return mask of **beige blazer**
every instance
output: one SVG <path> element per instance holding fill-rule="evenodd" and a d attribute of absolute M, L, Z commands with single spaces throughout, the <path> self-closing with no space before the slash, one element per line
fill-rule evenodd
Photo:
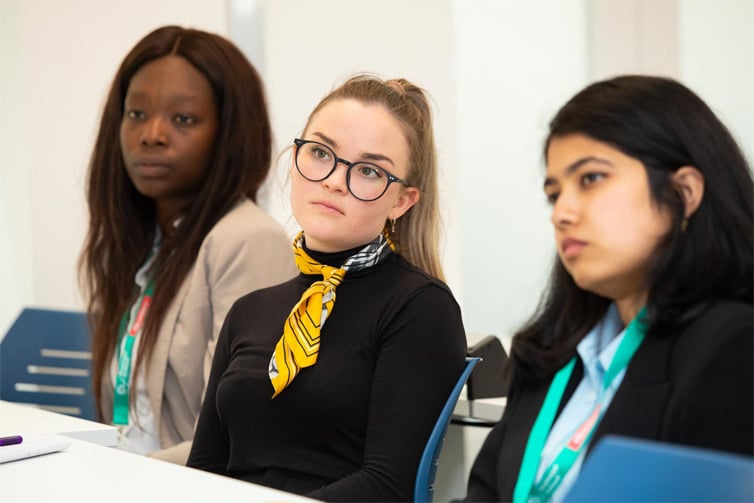
<path fill-rule="evenodd" d="M 146 374 L 147 391 L 158 428 L 160 443 L 163 449 L 151 456 L 182 464 L 187 460 L 196 422 L 206 386 L 217 339 L 226 315 L 235 300 L 248 292 L 285 281 L 297 274 L 290 241 L 280 224 L 249 200 L 245 199 L 238 204 L 213 227 L 203 241 L 194 264 L 165 315 Z M 106 371 L 102 400 L 104 417 L 109 423 L 112 418 L 113 385 L 110 374 Z"/>

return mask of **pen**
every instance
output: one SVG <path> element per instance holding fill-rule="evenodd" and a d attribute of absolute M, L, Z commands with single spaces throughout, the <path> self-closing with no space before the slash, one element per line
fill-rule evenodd
<path fill-rule="evenodd" d="M 22 443 L 23 438 L 19 435 L 14 435 L 12 436 L 0 437 L 0 446 L 5 446 L 18 444 Z"/>

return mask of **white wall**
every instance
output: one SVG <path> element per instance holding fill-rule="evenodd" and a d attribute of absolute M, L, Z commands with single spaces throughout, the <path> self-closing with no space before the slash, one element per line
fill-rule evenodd
<path fill-rule="evenodd" d="M 357 71 L 372 71 L 387 77 L 402 75 L 427 88 L 434 101 L 445 227 L 444 263 L 450 285 L 461 302 L 468 331 L 496 334 L 506 339 L 532 311 L 543 287 L 553 251 L 547 208 L 541 188 L 542 162 L 541 145 L 549 119 L 566 99 L 593 78 L 628 71 L 652 71 L 678 76 L 713 106 L 741 142 L 752 162 L 754 155 L 754 0 L 384 0 L 380 2 L 341 0 L 0 0 L 0 336 L 22 305 L 81 308 L 74 269 L 86 227 L 83 188 L 86 166 L 105 93 L 118 63 L 134 43 L 155 26 L 171 23 L 193 26 L 228 35 L 242 46 L 265 80 L 278 151 L 287 145 L 302 128 L 310 110 L 337 82 Z M 292 231 L 283 160 L 262 201 Z M 460 496 L 468 467 L 485 432 L 481 429 L 467 433 L 466 459 L 461 473 L 448 474 L 454 484 L 444 494 Z"/>
<path fill-rule="evenodd" d="M 453 2 L 449 0 L 382 0 L 379 4 L 338 0 L 290 0 L 262 1 L 238 0 L 231 3 L 234 18 L 239 11 L 249 21 L 232 25 L 231 35 L 239 42 L 262 74 L 267 89 L 272 123 L 278 151 L 288 147 L 301 132 L 310 113 L 322 97 L 348 77 L 356 73 L 369 72 L 384 78 L 405 77 L 427 90 L 433 105 L 436 139 L 439 149 L 440 184 L 446 239 L 443 243 L 443 258 L 450 287 L 459 287 L 461 280 L 456 233 L 457 202 L 453 188 L 458 175 L 454 124 L 456 110 L 455 73 L 453 53 Z M 298 228 L 289 210 L 288 185 L 289 155 L 283 155 L 270 181 L 265 206 L 294 234 Z M 256 36 L 246 30 L 261 30 Z"/>
<path fill-rule="evenodd" d="M 286 147 L 301 130 L 311 109 L 336 84 L 355 72 L 368 71 L 386 77 L 403 76 L 426 88 L 433 100 L 441 176 L 441 192 L 445 235 L 443 258 L 449 284 L 461 303 L 469 331 L 509 335 L 536 304 L 546 276 L 551 250 L 546 208 L 541 191 L 540 145 L 546 122 L 555 107 L 587 82 L 586 6 L 583 0 L 538 0 L 535 5 L 511 1 L 391 0 L 381 2 L 378 8 L 365 9 L 365 3 L 346 0 L 320 0 L 314 3 L 303 0 L 236 0 L 231 3 L 231 36 L 243 47 L 261 73 L 266 84 L 278 150 Z M 283 156 L 267 193 L 266 207 L 294 233 L 296 226 L 290 215 L 287 192 L 288 156 Z"/>
<path fill-rule="evenodd" d="M 74 267 L 86 227 L 83 192 L 85 170 L 104 95 L 118 63 L 132 45 L 149 30 L 166 23 L 190 25 L 232 36 L 245 50 L 265 78 L 278 150 L 285 146 L 300 131 L 311 108 L 336 83 L 354 72 L 369 70 L 386 76 L 403 75 L 426 87 L 433 99 L 439 148 L 446 239 L 443 252 L 449 283 L 461 302 L 468 330 L 507 336 L 531 313 L 544 283 L 552 252 L 546 205 L 541 194 L 541 144 L 549 118 L 570 95 L 592 78 L 622 71 L 661 71 L 657 65 L 665 64 L 715 108 L 741 142 L 750 159 L 754 157 L 754 3 L 749 0 L 534 0 L 525 3 L 514 0 L 388 0 L 379 3 L 342 0 L 130 0 L 0 0 L 0 282 L 0 334 L 23 304 L 77 309 L 80 305 Z M 293 228 L 285 192 L 286 160 L 267 189 L 264 202 L 277 218 Z M 592 23 L 605 21 L 600 12 L 617 16 L 621 29 L 632 37 L 600 37 Z M 227 21 L 230 11 L 244 16 Z M 633 48 L 620 45 L 630 38 Z"/>
<path fill-rule="evenodd" d="M 226 3 L 222 0 L 130 0 L 0 0 L 0 161 L 0 335 L 24 305 L 35 305 L 59 308 L 81 308 L 76 277 L 76 261 L 86 229 L 84 194 L 85 172 L 105 95 L 117 67 L 129 49 L 149 31 L 163 24 L 192 25 L 222 34 L 227 34 Z"/>
<path fill-rule="evenodd" d="M 680 53 L 680 78 L 706 101 L 728 126 L 743 148 L 752 169 L 754 169 L 754 0 L 679 0 Z"/>
<path fill-rule="evenodd" d="M 591 64 L 591 76 L 595 79 L 606 78 L 619 73 L 643 73 L 658 74 L 674 78 L 679 78 L 679 45 L 678 0 L 590 0 Z"/>
<path fill-rule="evenodd" d="M 655 73 L 678 78 L 698 93 L 719 115 L 737 137 L 752 165 L 754 156 L 754 0 L 536 0 L 522 3 L 514 0 L 456 1 L 454 13 L 458 119 L 456 134 L 459 164 L 458 209 L 462 297 L 466 326 L 473 333 L 496 333 L 505 342 L 533 311 L 546 281 L 553 250 L 548 214 L 541 188 L 542 164 L 541 147 L 548 121 L 565 101 L 588 82 L 621 73 Z"/>
<path fill-rule="evenodd" d="M 465 323 L 469 331 L 495 334 L 506 340 L 529 315 L 536 305 L 549 271 L 553 248 L 547 208 L 542 190 L 542 145 L 547 123 L 557 107 L 587 82 L 588 68 L 586 5 L 582 0 L 538 0 L 529 2 L 488 0 L 471 2 L 455 1 L 455 15 L 458 92 L 458 119 L 455 138 L 458 143 L 459 212 Z"/>
<path fill-rule="evenodd" d="M 602 78 L 625 72 L 661 74 L 679 79 L 703 98 L 730 129 L 742 147 L 751 165 L 754 160 L 754 43 L 754 0 L 744 0 L 589 0 L 591 15 L 591 32 L 592 78 Z"/>

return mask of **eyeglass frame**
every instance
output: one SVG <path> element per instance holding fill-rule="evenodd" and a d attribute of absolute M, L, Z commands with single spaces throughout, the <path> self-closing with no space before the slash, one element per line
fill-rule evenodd
<path fill-rule="evenodd" d="M 394 175 L 384 168 L 373 163 L 363 161 L 351 162 L 340 157 L 338 157 L 333 148 L 318 141 L 312 140 L 306 140 L 299 138 L 295 138 L 293 143 L 297 147 L 294 156 L 294 163 L 299 174 L 307 180 L 313 182 L 320 182 L 325 180 L 330 177 L 341 163 L 347 166 L 346 177 L 346 184 L 348 192 L 355 198 L 360 201 L 369 202 L 376 201 L 385 194 L 392 183 L 399 183 L 406 187 L 410 187 L 408 182 Z M 376 167 L 387 175 L 387 182 L 383 191 L 376 197 L 372 199 L 363 199 L 354 194 L 350 185 L 351 169 L 358 164 L 365 164 Z M 318 179 L 312 179 L 303 174 L 298 164 L 298 160 L 299 150 L 301 146 L 312 143 L 323 146 L 333 153 L 334 161 L 332 169 L 323 177 Z"/>

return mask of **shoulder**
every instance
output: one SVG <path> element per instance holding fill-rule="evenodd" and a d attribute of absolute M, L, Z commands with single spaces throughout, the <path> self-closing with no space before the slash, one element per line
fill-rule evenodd
<path fill-rule="evenodd" d="M 292 255 L 290 251 L 290 241 L 281 224 L 274 219 L 254 203 L 247 199 L 243 199 L 218 221 L 203 240 L 199 254 L 209 256 L 211 260 L 217 260 L 223 257 L 233 258 L 240 255 L 257 257 L 261 260 L 284 260 L 292 263 Z"/>
<path fill-rule="evenodd" d="M 437 289 L 444 292 L 451 297 L 453 297 L 451 290 L 444 282 L 412 264 L 401 255 L 398 254 L 394 263 L 395 270 L 400 278 L 402 287 L 412 287 L 415 289 L 420 289 L 429 288 L 430 290 Z"/>
<path fill-rule="evenodd" d="M 392 309 L 398 309 L 403 305 L 410 303 L 414 306 L 423 306 L 442 315 L 438 311 L 444 309 L 461 310 L 450 289 L 445 283 L 412 264 L 400 255 L 396 254 L 392 259 L 388 260 L 377 274 L 372 274 L 369 281 L 371 290 L 385 292 L 384 298 Z"/>
<path fill-rule="evenodd" d="M 673 346 L 669 355 L 658 354 L 660 361 L 667 361 L 669 391 L 664 397 L 665 409 L 662 421 L 663 436 L 675 442 L 720 450 L 740 452 L 750 456 L 752 443 L 752 422 L 754 387 L 754 334 L 752 306 L 738 302 L 720 301 L 711 304 L 701 312 L 672 339 Z"/>
<path fill-rule="evenodd" d="M 234 280 L 245 285 L 246 291 L 277 283 L 294 275 L 296 271 L 290 241 L 281 225 L 249 199 L 243 199 L 221 218 L 204 238 L 195 262 L 199 267 L 210 271 L 209 276 L 216 279 L 230 272 L 237 276 Z"/>
<path fill-rule="evenodd" d="M 752 305 L 741 302 L 725 300 L 720 300 L 707 305 L 694 319 L 681 329 L 682 333 L 692 335 L 714 334 L 722 336 L 726 334 L 747 333 L 753 336 L 751 329 L 754 324 L 754 309 Z"/>
<path fill-rule="evenodd" d="M 462 332 L 462 318 L 460 306 L 449 288 L 444 282 L 409 263 L 402 257 L 398 255 L 395 260 L 388 264 L 389 273 L 379 274 L 373 285 L 372 291 L 384 292 L 383 313 L 393 313 L 385 318 L 401 324 L 406 321 L 419 322 L 434 329 L 443 328 L 442 332 L 448 335 L 457 332 Z M 434 337 L 439 336 L 435 332 Z"/>
<path fill-rule="evenodd" d="M 231 308 L 228 318 L 243 319 L 257 319 L 261 316 L 266 318 L 283 311 L 286 317 L 293 306 L 308 285 L 300 274 L 279 283 L 250 291 L 236 299 Z"/>
<path fill-rule="evenodd" d="M 223 239 L 243 239 L 249 236 L 269 236 L 288 241 L 282 225 L 252 201 L 245 198 L 240 201 L 226 214 L 221 218 L 209 232 L 205 241 L 217 237 Z"/>
<path fill-rule="evenodd" d="M 724 365 L 734 365 L 740 361 L 750 366 L 754 357 L 754 310 L 752 305 L 733 301 L 718 301 L 708 305 L 691 321 L 680 329 L 675 340 L 672 358 L 680 372 L 691 371 L 689 363 L 695 362 L 702 368 L 707 361 L 712 366 L 724 361 Z"/>
<path fill-rule="evenodd" d="M 268 302 L 274 304 L 281 300 L 294 296 L 297 300 L 303 291 L 310 285 L 304 275 L 298 274 L 291 278 L 273 285 L 257 289 L 249 292 L 238 298 L 234 305 L 239 309 L 250 308 Z M 289 312 L 292 305 L 286 305 L 286 308 Z"/>

